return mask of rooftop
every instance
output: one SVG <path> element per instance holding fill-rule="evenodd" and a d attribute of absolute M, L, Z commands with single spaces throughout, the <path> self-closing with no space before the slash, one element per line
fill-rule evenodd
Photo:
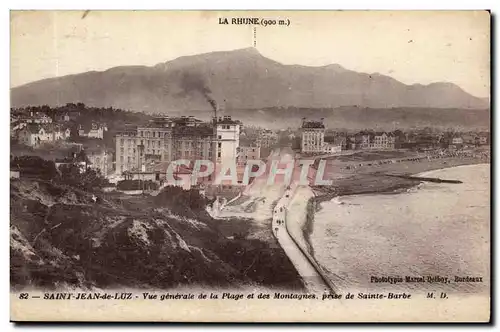
<path fill-rule="evenodd" d="M 217 122 L 217 124 L 240 124 L 242 123 L 238 120 L 233 120 L 231 116 L 226 116 L 228 115 L 222 117 L 218 117 Z"/>
<path fill-rule="evenodd" d="M 26 130 L 31 133 L 39 133 L 39 131 L 43 128 L 45 132 L 50 133 L 57 131 L 63 131 L 68 129 L 64 127 L 53 123 L 43 124 L 31 123 L 26 125 Z"/>
<path fill-rule="evenodd" d="M 173 134 L 179 136 L 203 136 L 201 137 L 209 136 L 213 136 L 214 132 L 212 127 L 208 125 L 202 125 L 194 127 L 188 126 L 177 126 L 173 127 Z"/>
<path fill-rule="evenodd" d="M 325 126 L 322 122 L 316 121 L 304 121 L 302 124 L 302 128 L 311 129 L 324 129 L 325 127 Z"/>
<path fill-rule="evenodd" d="M 149 170 L 151 172 L 155 172 L 166 173 L 171 163 L 169 162 L 161 162 L 152 166 Z M 171 168 L 174 174 L 190 174 L 193 172 L 192 171 L 191 167 L 189 167 L 183 164 L 175 165 Z"/>

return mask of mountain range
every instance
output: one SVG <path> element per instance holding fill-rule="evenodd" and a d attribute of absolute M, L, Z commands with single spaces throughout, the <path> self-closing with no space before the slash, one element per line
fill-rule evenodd
<path fill-rule="evenodd" d="M 96 107 L 112 107 L 150 113 L 167 113 L 194 110 L 211 110 L 210 100 L 215 100 L 221 109 L 230 110 L 297 107 L 302 108 L 336 108 L 344 106 L 352 106 L 360 108 L 396 108 L 400 107 L 429 108 L 489 109 L 489 99 L 474 97 L 453 83 L 439 82 L 426 85 L 417 84 L 407 85 L 389 76 L 356 72 L 335 64 L 319 67 L 282 64 L 263 56 L 254 47 L 232 51 L 216 52 L 182 57 L 150 67 L 146 66 L 121 66 L 102 71 L 94 71 L 54 78 L 46 79 L 11 88 L 11 106 L 44 105 L 54 106 L 77 102 Z"/>

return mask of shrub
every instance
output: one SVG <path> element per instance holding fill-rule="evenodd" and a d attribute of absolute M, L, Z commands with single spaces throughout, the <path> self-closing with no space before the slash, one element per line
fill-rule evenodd
<path fill-rule="evenodd" d="M 135 179 L 137 180 L 123 180 L 118 182 L 117 185 L 117 189 L 120 190 L 157 190 L 159 185 L 155 182 L 150 180 L 143 181 L 145 180 L 141 180 Z"/>
<path fill-rule="evenodd" d="M 71 164 L 67 165 L 61 165 L 59 169 L 61 173 L 61 179 L 63 183 L 82 189 L 90 191 L 101 188 L 105 186 L 109 185 L 109 181 L 101 175 L 99 170 L 92 169 L 88 168 L 83 172 L 80 171 L 80 167 L 75 164 Z"/>
<path fill-rule="evenodd" d="M 199 191 L 195 189 L 185 190 L 180 187 L 174 186 L 166 186 L 154 199 L 154 201 L 157 206 L 164 206 L 169 208 L 174 211 L 179 212 L 184 212 L 187 210 L 199 211 L 204 210 L 207 204 L 207 199 L 199 193 Z"/>
<path fill-rule="evenodd" d="M 52 180 L 58 177 L 58 173 L 54 162 L 45 160 L 39 157 L 35 156 L 19 156 L 11 159 L 10 165 L 12 169 L 19 170 L 23 176 L 34 177 L 45 180 Z"/>

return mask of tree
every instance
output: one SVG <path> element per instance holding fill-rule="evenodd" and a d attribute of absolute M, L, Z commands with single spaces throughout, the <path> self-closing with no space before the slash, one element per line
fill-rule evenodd
<path fill-rule="evenodd" d="M 99 170 L 96 170 L 88 168 L 83 170 L 80 165 L 76 163 L 71 163 L 73 164 L 61 165 L 59 168 L 61 175 L 61 180 L 66 184 L 90 191 L 94 191 L 95 189 L 99 189 L 104 186 L 109 184 L 109 181 L 101 175 Z"/>
<path fill-rule="evenodd" d="M 19 170 L 21 174 L 25 176 L 36 177 L 45 180 L 52 180 L 58 177 L 58 173 L 54 162 L 45 160 L 39 157 L 35 156 L 21 156 L 19 157 L 14 157 L 11 161 L 10 165 L 12 169 Z"/>

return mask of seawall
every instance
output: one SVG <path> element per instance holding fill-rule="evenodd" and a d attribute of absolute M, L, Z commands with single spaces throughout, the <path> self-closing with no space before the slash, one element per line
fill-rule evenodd
<path fill-rule="evenodd" d="M 338 292 L 337 288 L 327 276 L 323 268 L 316 260 L 313 255 L 312 247 L 304 235 L 304 227 L 309 227 L 305 225 L 312 225 L 312 223 L 307 223 L 310 215 L 314 216 L 314 209 L 308 208 L 314 203 L 314 194 L 310 187 L 303 186 L 299 186 L 296 190 L 289 205 L 288 205 L 286 228 L 292 239 L 304 255 L 314 267 L 323 280 L 333 292 Z"/>

